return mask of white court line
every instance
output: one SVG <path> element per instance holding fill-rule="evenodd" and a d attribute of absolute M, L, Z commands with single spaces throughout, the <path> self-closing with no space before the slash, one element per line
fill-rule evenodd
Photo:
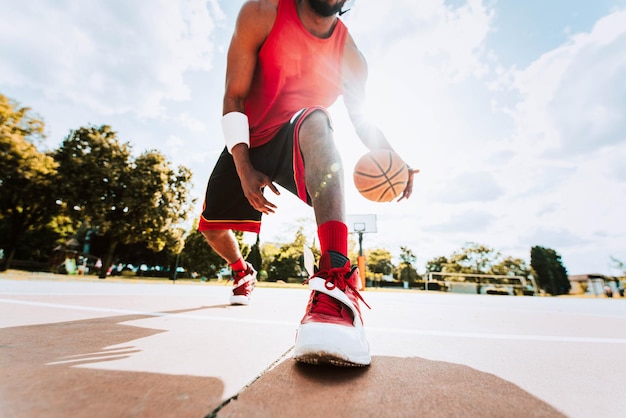
<path fill-rule="evenodd" d="M 376 332 L 442 337 L 511 340 L 516 340 L 550 342 L 566 342 L 612 344 L 626 344 L 626 338 L 590 337 L 564 336 L 511 334 L 483 333 L 476 333 L 449 331 L 421 330 L 391 328 L 369 327 L 365 326 L 366 330 Z M 242 319 L 219 316 L 202 316 L 198 315 L 156 312 L 122 309 L 92 307 L 88 306 L 57 304 L 51 303 L 5 299 L 0 299 L 0 303 L 34 306 L 81 311 L 109 313 L 158 317 L 167 317 L 187 319 L 256 324 L 294 326 L 292 321 L 260 320 L 251 318 Z"/>
<path fill-rule="evenodd" d="M 27 301 L 23 301 L 8 299 L 0 299 L 0 303 L 4 303 L 53 308 L 69 310 L 93 312 L 109 313 L 129 315 L 134 315 L 158 317 L 167 317 L 189 319 L 245 323 L 266 324 L 294 326 L 293 322 L 269 320 L 246 319 L 214 316 L 207 316 L 179 313 L 170 313 L 147 311 L 123 309 L 111 308 L 101 308 L 89 306 L 73 305 L 60 304 L 41 302 Z"/>
<path fill-rule="evenodd" d="M 626 344 L 626 338 L 594 337 L 561 336 L 539 335 L 513 334 L 477 333 L 450 331 L 422 330 L 411 330 L 392 328 L 365 327 L 368 331 L 381 332 L 383 333 L 387 332 L 401 334 L 406 334 L 441 337 L 454 337 L 467 338 L 486 339 L 509 340 L 541 341 L 546 342 L 563 342 L 594 343 Z"/>

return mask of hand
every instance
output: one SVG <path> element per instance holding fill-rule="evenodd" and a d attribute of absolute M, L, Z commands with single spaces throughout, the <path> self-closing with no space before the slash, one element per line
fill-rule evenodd
<path fill-rule="evenodd" d="M 408 199 L 411 195 L 412 194 L 413 182 L 413 178 L 414 174 L 420 173 L 420 169 L 412 169 L 408 166 L 408 181 L 404 191 L 403 192 L 400 198 L 397 200 L 398 202 L 404 199 Z"/>
<path fill-rule="evenodd" d="M 248 144 L 241 143 L 234 146 L 231 151 L 235 164 L 237 173 L 239 177 L 244 195 L 254 209 L 264 214 L 274 213 L 275 205 L 267 200 L 263 194 L 263 189 L 266 185 L 277 195 L 281 194 L 272 182 L 270 178 L 263 173 L 256 170 L 250 162 Z"/>
<path fill-rule="evenodd" d="M 269 187 L 271 191 L 277 195 L 281 195 L 279 191 L 276 187 L 266 175 L 254 169 L 249 169 L 245 175 L 240 176 L 241 183 L 244 194 L 253 208 L 258 211 L 264 214 L 268 214 L 273 213 L 277 206 L 267 200 L 263 194 L 263 189 L 265 186 Z"/>

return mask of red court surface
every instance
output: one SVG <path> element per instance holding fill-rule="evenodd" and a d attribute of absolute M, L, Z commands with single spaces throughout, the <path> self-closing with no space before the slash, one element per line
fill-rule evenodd
<path fill-rule="evenodd" d="M 373 310 L 364 310 L 364 320 L 371 346 L 372 366 L 365 368 L 330 368 L 296 364 L 291 358 L 295 332 L 308 298 L 307 289 L 257 287 L 250 306 L 228 306 L 229 286 L 201 283 L 145 282 L 9 272 L 0 273 L 0 417 L 428 417 L 626 417 L 626 299 L 595 299 L 491 296 L 368 290 L 362 294 Z"/>

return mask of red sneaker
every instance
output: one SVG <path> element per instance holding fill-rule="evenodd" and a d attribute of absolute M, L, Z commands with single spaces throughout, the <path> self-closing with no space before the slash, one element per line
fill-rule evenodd
<path fill-rule="evenodd" d="M 305 314 L 297 331 L 294 352 L 295 361 L 313 364 L 330 364 L 338 366 L 366 366 L 370 364 L 369 344 L 365 335 L 359 304 L 359 300 L 364 301 L 357 290 L 359 272 L 357 267 L 350 268 L 349 259 L 339 253 L 330 251 L 322 255 L 320 262 L 320 270 L 308 280 L 309 287 L 312 291 Z"/>
<path fill-rule="evenodd" d="M 247 269 L 240 271 L 233 271 L 234 281 L 233 289 L 230 298 L 230 305 L 248 305 L 250 301 L 250 295 L 255 286 L 257 273 L 249 262 L 247 265 Z"/>

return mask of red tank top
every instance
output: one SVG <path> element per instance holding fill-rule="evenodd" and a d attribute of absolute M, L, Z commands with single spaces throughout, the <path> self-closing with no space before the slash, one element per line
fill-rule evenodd
<path fill-rule="evenodd" d="M 330 38 L 321 39 L 314 36 L 303 26 L 297 13 L 296 0 L 280 0 L 274 25 L 269 35 L 259 51 L 257 63 L 250 91 L 245 103 L 245 112 L 249 119 L 250 127 L 250 147 L 263 145 L 273 138 L 280 129 L 299 110 L 306 107 L 315 106 L 329 107 L 343 91 L 342 84 L 342 58 L 348 30 L 339 19 Z"/>

